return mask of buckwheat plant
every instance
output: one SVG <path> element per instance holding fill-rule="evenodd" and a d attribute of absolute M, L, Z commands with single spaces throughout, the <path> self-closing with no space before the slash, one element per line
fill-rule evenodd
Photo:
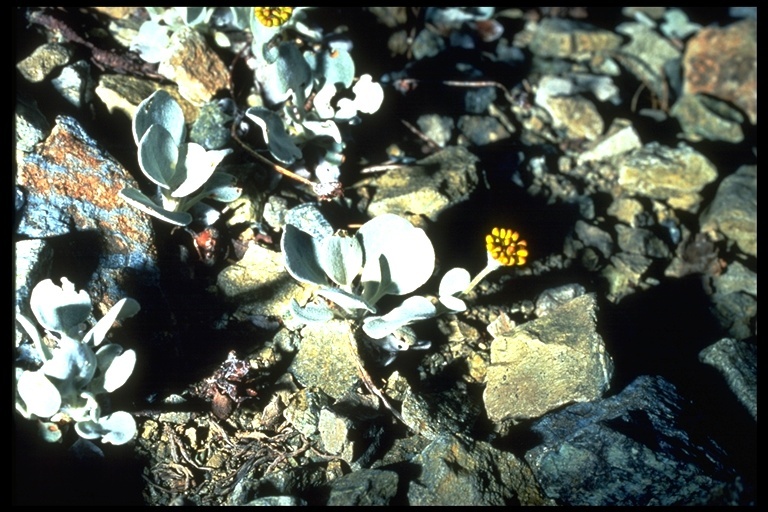
<path fill-rule="evenodd" d="M 429 348 L 431 342 L 419 340 L 410 325 L 445 313 L 457 313 L 467 309 L 462 297 L 490 272 L 505 265 L 524 263 L 528 251 L 516 232 L 495 229 L 488 239 L 488 266 L 472 281 L 464 268 L 453 268 L 441 278 L 437 301 L 421 295 L 411 295 L 383 315 L 377 303 L 386 295 L 404 296 L 416 291 L 433 275 L 435 263 L 435 253 L 431 242 L 424 231 L 403 218 L 393 214 L 384 214 L 365 222 L 353 236 L 341 230 L 334 232 L 326 220 L 321 219 L 312 225 L 301 220 L 302 216 L 289 214 L 281 242 L 286 271 L 299 282 L 318 286 L 314 300 L 304 305 L 293 299 L 284 320 L 288 329 L 297 329 L 309 323 L 328 321 L 333 318 L 348 319 L 353 330 L 361 329 L 365 342 L 385 354 L 383 365 L 391 363 L 399 351 Z M 294 210 L 305 210 L 304 205 Z"/>
<path fill-rule="evenodd" d="M 208 150 L 196 143 L 186 143 L 186 126 L 181 107 L 165 90 L 158 90 L 140 103 L 132 122 L 134 139 L 138 147 L 138 161 L 142 172 L 156 186 L 157 192 L 149 197 L 136 188 L 126 187 L 119 193 L 127 202 L 140 210 L 171 224 L 182 226 L 190 224 L 194 218 L 189 211 L 205 198 L 227 203 L 236 200 L 242 193 L 233 176 L 223 172 L 215 172 L 218 165 L 232 149 Z"/>
<path fill-rule="evenodd" d="M 33 343 L 33 354 L 39 368 L 32 370 L 15 367 L 16 397 L 16 409 L 23 417 L 38 421 L 41 435 L 49 442 L 60 441 L 64 430 L 72 424 L 80 437 L 118 445 L 126 443 L 135 437 L 137 429 L 133 415 L 124 411 L 117 411 L 104 415 L 102 411 L 105 395 L 114 391 L 125 383 L 134 369 L 136 358 L 134 350 L 124 350 L 119 344 L 104 342 L 106 334 L 115 321 L 136 315 L 140 308 L 136 301 L 129 298 L 121 299 L 87 332 L 85 321 L 91 316 L 91 301 L 86 291 L 76 292 L 73 284 L 63 277 L 59 287 L 49 279 L 42 281 L 35 286 L 30 296 L 30 307 L 39 325 L 43 327 L 45 334 L 42 338 L 33 322 L 20 314 L 16 318 Z"/>

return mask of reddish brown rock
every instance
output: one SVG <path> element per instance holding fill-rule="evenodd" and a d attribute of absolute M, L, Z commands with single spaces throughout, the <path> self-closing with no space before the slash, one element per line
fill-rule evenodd
<path fill-rule="evenodd" d="M 746 19 L 724 27 L 708 27 L 701 30 L 688 42 L 683 60 L 684 76 L 684 92 L 692 94 L 703 93 L 731 102 L 744 110 L 753 124 L 757 124 L 757 47 L 756 20 Z"/>

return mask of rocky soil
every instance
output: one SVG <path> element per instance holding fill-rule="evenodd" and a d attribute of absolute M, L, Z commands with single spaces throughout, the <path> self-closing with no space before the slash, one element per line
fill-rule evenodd
<path fill-rule="evenodd" d="M 127 55 L 127 42 L 146 16 L 142 9 L 18 9 L 14 12 L 16 71 L 14 229 L 16 311 L 28 314 L 29 291 L 41 279 L 67 277 L 90 294 L 98 318 L 123 296 L 137 299 L 142 311 L 111 330 L 112 340 L 137 351 L 137 369 L 108 406 L 133 413 L 138 423 L 137 439 L 121 447 L 83 441 L 71 429 L 59 444 L 41 441 L 33 422 L 14 414 L 13 503 L 76 505 L 756 505 L 757 442 L 756 199 L 756 10 L 732 8 L 497 8 L 487 20 L 473 12 L 416 8 L 310 9 L 307 20 L 350 39 L 357 76 L 368 73 L 385 87 L 383 107 L 345 130 L 344 197 L 321 202 L 306 187 L 275 172 L 229 136 L 257 91 L 245 61 L 203 37 L 200 47 L 180 49 L 178 66 L 152 67 Z M 343 321 L 291 330 L 283 322 L 291 298 L 306 302 L 314 290 L 291 279 L 284 268 L 280 240 L 289 210 L 298 206 L 350 233 L 371 217 L 394 212 L 424 229 L 435 247 L 436 271 L 419 293 L 435 297 L 442 274 L 458 266 L 476 275 L 486 263 L 485 237 L 494 226 L 514 229 L 527 241 L 530 257 L 524 266 L 495 270 L 466 298 L 468 310 L 412 325 L 429 349 L 402 351 L 386 366 L 348 336 Z M 178 97 L 195 140 L 234 150 L 224 163 L 241 182 L 244 195 L 216 220 L 217 246 L 210 254 L 201 253 L 206 224 L 177 230 L 132 208 L 117 195 L 124 186 L 149 187 L 138 166 L 130 122 L 139 102 L 160 87 Z M 16 328 L 16 349 L 30 343 Z"/>

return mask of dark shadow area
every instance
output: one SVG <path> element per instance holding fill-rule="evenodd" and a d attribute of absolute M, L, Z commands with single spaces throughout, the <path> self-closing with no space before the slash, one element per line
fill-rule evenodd
<path fill-rule="evenodd" d="M 690 276 L 685 278 L 667 281 L 650 290 L 637 293 L 622 300 L 618 305 L 601 304 L 597 330 L 605 339 L 607 352 L 613 357 L 615 368 L 611 394 L 617 394 L 640 375 L 660 375 L 675 385 L 682 396 L 691 400 L 692 404 L 685 429 L 690 432 L 693 438 L 712 439 L 725 450 L 734 467 L 743 475 L 747 484 L 756 479 L 757 457 L 757 424 L 742 404 L 737 400 L 720 373 L 714 368 L 699 361 L 699 351 L 727 336 L 711 312 L 712 304 L 704 291 L 700 276 Z"/>

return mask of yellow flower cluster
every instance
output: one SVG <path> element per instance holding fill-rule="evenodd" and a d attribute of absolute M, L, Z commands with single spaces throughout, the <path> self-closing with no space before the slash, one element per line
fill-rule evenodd
<path fill-rule="evenodd" d="M 254 13 L 257 20 L 263 25 L 270 28 L 277 27 L 287 22 L 290 18 L 293 11 L 293 7 L 254 7 Z"/>
<path fill-rule="evenodd" d="M 494 227 L 489 235 L 485 237 L 487 251 L 491 255 L 493 259 L 505 266 L 524 265 L 528 256 L 527 243 L 525 240 L 520 240 L 519 233 L 510 229 L 500 228 Z"/>

